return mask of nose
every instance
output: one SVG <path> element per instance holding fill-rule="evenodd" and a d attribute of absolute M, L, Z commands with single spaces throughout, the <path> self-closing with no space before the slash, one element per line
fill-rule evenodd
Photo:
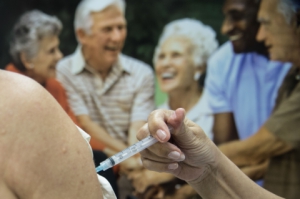
<path fill-rule="evenodd" d="M 155 62 L 155 68 L 156 70 L 159 69 L 165 68 L 169 66 L 170 64 L 170 58 L 166 55 L 162 56 L 164 57 L 158 57 L 156 61 Z"/>
<path fill-rule="evenodd" d="M 232 31 L 234 26 L 233 22 L 227 17 L 226 17 L 223 22 L 221 29 L 221 33 L 224 35 L 228 35 L 230 31 Z"/>
<path fill-rule="evenodd" d="M 170 66 L 170 64 L 171 60 L 169 56 L 165 56 L 161 61 L 160 65 L 165 68 L 166 67 Z"/>
<path fill-rule="evenodd" d="M 55 58 L 58 62 L 63 56 L 63 55 L 61 51 L 59 50 L 61 49 L 57 49 L 55 56 Z"/>
<path fill-rule="evenodd" d="M 260 26 L 256 36 L 256 40 L 260 42 L 264 41 L 266 37 L 266 33 L 263 26 L 261 24 Z"/>
<path fill-rule="evenodd" d="M 121 40 L 122 36 L 122 30 L 118 29 L 119 28 L 114 28 L 111 35 L 111 39 L 112 41 L 116 41 L 117 42 Z"/>

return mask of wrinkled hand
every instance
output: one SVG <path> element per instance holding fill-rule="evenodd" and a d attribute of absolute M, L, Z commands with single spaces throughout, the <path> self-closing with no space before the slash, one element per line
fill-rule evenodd
<path fill-rule="evenodd" d="M 140 140 L 146 137 L 150 134 L 154 137 L 159 140 L 159 142 L 141 152 L 143 164 L 147 169 L 162 172 L 168 172 L 185 181 L 201 181 L 216 165 L 215 155 L 217 150 L 215 146 L 205 134 L 199 126 L 187 119 L 185 119 L 185 113 L 184 109 L 177 109 L 176 111 L 166 110 L 157 110 L 151 113 L 148 119 L 148 123 L 143 126 L 137 134 L 137 138 Z M 172 134 L 170 134 L 168 126 L 172 128 Z"/>
<path fill-rule="evenodd" d="M 138 193 L 143 193 L 148 187 L 152 185 L 156 185 L 170 181 L 170 180 L 174 179 L 174 176 L 170 174 L 165 173 L 161 173 L 155 172 L 145 169 L 141 170 L 135 171 L 129 173 L 128 176 L 129 179 L 132 180 L 132 183 L 135 189 Z"/>

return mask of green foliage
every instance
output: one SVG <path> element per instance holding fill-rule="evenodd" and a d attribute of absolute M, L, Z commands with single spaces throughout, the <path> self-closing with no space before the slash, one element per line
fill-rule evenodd
<path fill-rule="evenodd" d="M 192 18 L 197 19 L 210 26 L 218 33 L 217 37 L 220 43 L 224 43 L 225 38 L 220 35 L 219 32 L 223 18 L 221 10 L 222 5 L 222 1 L 212 0 L 208 1 L 194 0 L 155 0 L 151 1 L 147 0 L 127 0 L 126 16 L 128 23 L 128 35 L 125 47 L 124 48 L 124 53 L 144 61 L 151 65 L 152 65 L 152 57 L 160 35 L 165 25 L 174 20 L 184 18 Z"/>
<path fill-rule="evenodd" d="M 153 53 L 159 37 L 165 24 L 173 20 L 187 17 L 197 19 L 213 27 L 217 33 L 219 32 L 223 17 L 221 12 L 222 0 L 146 0 L 127 0 L 126 13 L 126 17 L 128 24 L 128 34 L 123 53 L 139 59 L 151 65 Z M 48 14 L 55 15 L 63 22 L 64 28 L 60 36 L 61 42 L 61 49 L 64 55 L 71 54 L 75 49 L 77 45 L 73 27 L 74 13 L 79 0 L 74 0 L 70 1 L 64 0 L 0 0 L 0 35 L 0 68 L 4 68 L 10 60 L 8 53 L 9 36 L 13 25 L 22 13 L 29 10 L 38 9 Z M 218 40 L 222 43 L 226 40 L 218 33 Z"/>

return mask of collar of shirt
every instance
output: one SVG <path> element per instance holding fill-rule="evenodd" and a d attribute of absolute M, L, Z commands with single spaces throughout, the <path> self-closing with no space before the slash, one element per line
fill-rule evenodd
<path fill-rule="evenodd" d="M 205 88 L 202 95 L 198 101 L 192 108 L 192 109 L 187 112 L 186 115 L 187 118 L 193 121 L 197 121 L 199 117 L 200 117 L 204 115 L 212 115 L 212 112 L 209 106 L 206 92 L 205 93 Z M 163 105 L 159 106 L 160 109 L 171 109 L 169 106 L 168 99 Z"/>
<path fill-rule="evenodd" d="M 79 44 L 76 50 L 72 59 L 73 64 L 71 70 L 72 74 L 75 75 L 79 74 L 80 73 L 85 69 L 86 69 L 91 72 L 96 72 L 93 68 L 86 63 L 84 57 L 82 53 L 82 46 L 80 45 Z M 130 68 L 125 64 L 124 63 L 124 59 L 122 54 L 120 54 L 118 58 L 117 63 L 112 67 L 116 68 L 115 67 L 122 69 L 121 70 L 126 72 L 130 74 Z"/>

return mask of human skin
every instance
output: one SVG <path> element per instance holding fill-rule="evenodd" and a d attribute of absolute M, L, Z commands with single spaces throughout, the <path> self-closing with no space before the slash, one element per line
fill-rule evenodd
<path fill-rule="evenodd" d="M 299 20 L 299 11 L 293 15 L 289 24 L 283 14 L 278 12 L 277 6 L 279 1 L 277 0 L 272 1 L 268 0 L 261 1 L 260 9 L 257 18 L 261 25 L 256 38 L 260 41 L 265 43 L 266 46 L 270 55 L 271 60 L 286 62 L 291 62 L 296 66 L 300 67 L 300 56 L 299 58 L 300 50 L 300 41 L 299 26 L 297 21 Z"/>
<path fill-rule="evenodd" d="M 87 64 L 95 69 L 104 82 L 109 73 L 112 66 L 117 60 L 125 41 L 127 33 L 126 20 L 124 17 L 124 13 L 116 6 L 112 5 L 100 12 L 94 12 L 90 14 L 93 22 L 89 34 L 85 30 L 79 29 L 76 32 L 77 36 L 82 47 L 82 51 Z M 77 118 L 80 124 L 80 126 L 94 138 L 105 145 L 106 149 L 103 151 L 108 155 L 112 155 L 125 149 L 136 141 L 135 136 L 138 130 L 146 121 L 138 121 L 132 122 L 128 128 L 128 144 L 126 144 L 120 140 L 111 137 L 104 128 L 93 121 L 92 120 L 89 115 L 78 115 Z M 141 167 L 139 160 L 135 157 L 133 157 L 121 163 L 122 171 L 137 169 Z"/>
<path fill-rule="evenodd" d="M 255 37 L 259 28 L 259 24 L 256 19 L 259 6 L 259 3 L 251 0 L 226 0 L 223 6 L 224 20 L 221 29 L 222 34 L 227 35 L 232 43 L 234 52 L 237 53 L 241 53 L 250 52 L 254 51 L 264 55 L 266 54 L 266 50 L 263 43 L 256 41 Z"/>
<path fill-rule="evenodd" d="M 259 3 L 251 0 L 225 0 L 223 7 L 224 20 L 221 29 L 222 34 L 227 35 L 232 44 L 234 52 L 237 53 L 256 52 L 265 56 L 267 55 L 266 49 L 262 42 L 257 42 L 255 38 L 259 28 L 259 24 L 256 19 L 259 7 Z M 213 128 L 214 136 L 214 140 L 216 144 L 221 144 L 230 141 L 238 139 L 238 135 L 235 122 L 233 112 L 225 112 L 221 113 L 214 114 L 214 123 Z"/>
<path fill-rule="evenodd" d="M 192 42 L 184 36 L 173 36 L 166 40 L 161 46 L 157 61 L 155 63 L 155 70 L 158 81 L 160 87 L 163 92 L 167 93 L 169 101 L 170 108 L 174 110 L 179 107 L 183 107 L 188 111 L 195 106 L 202 94 L 202 89 L 199 89 L 198 81 L 193 79 L 196 72 L 204 73 L 204 66 L 196 66 L 193 59 L 193 49 Z M 185 96 L 184 98 L 181 96 Z"/>
<path fill-rule="evenodd" d="M 193 108 L 200 98 L 202 93 L 202 89 L 199 89 L 198 81 L 194 80 L 194 74 L 198 72 L 204 73 L 205 67 L 201 66 L 196 66 L 193 59 L 193 47 L 191 41 L 184 36 L 172 36 L 165 41 L 161 46 L 155 66 L 155 70 L 159 85 L 163 92 L 167 93 L 169 106 L 172 110 L 181 107 L 188 111 Z M 169 174 L 164 174 L 148 171 L 150 170 L 144 170 L 141 172 L 133 172 L 129 174 L 129 179 L 132 180 L 135 190 L 139 193 L 143 193 L 148 187 L 171 181 L 175 178 Z"/>
<path fill-rule="evenodd" d="M 0 70 L 0 85 L 2 89 L 0 91 L 0 106 L 1 110 L 0 119 L 1 133 L 0 146 L 0 198 L 13 199 L 63 198 L 67 199 L 82 198 L 87 198 L 91 199 L 102 198 L 102 191 L 94 169 L 94 165 L 91 152 L 88 145 L 77 129 L 74 124 L 53 97 L 36 82 L 24 76 Z"/>
<path fill-rule="evenodd" d="M 150 134 L 160 142 L 149 147 L 141 153 L 144 166 L 149 169 L 160 172 L 165 172 L 170 173 L 177 177 L 186 181 L 204 198 L 243 198 L 247 199 L 254 198 L 280 198 L 258 186 L 238 169 L 230 160 L 223 155 L 213 143 L 198 126 L 184 117 L 185 114 L 184 109 L 177 109 L 176 111 L 164 110 L 159 110 L 152 112 L 148 119 L 148 123 L 141 129 L 137 135 L 138 139 L 142 139 Z M 172 133 L 169 132 L 168 126 L 172 127 Z M 177 156 L 169 156 L 170 153 L 177 154 Z"/>
<path fill-rule="evenodd" d="M 62 58 L 62 54 L 60 50 L 59 49 L 59 40 L 58 36 L 47 36 L 39 40 L 38 49 L 38 51 L 34 57 L 30 58 L 27 56 L 26 52 L 21 52 L 20 55 L 21 60 L 26 69 L 26 71 L 24 71 L 25 75 L 30 77 L 32 78 L 41 84 L 44 85 L 48 78 L 55 78 L 56 71 L 55 70 L 56 65 L 58 61 Z"/>

